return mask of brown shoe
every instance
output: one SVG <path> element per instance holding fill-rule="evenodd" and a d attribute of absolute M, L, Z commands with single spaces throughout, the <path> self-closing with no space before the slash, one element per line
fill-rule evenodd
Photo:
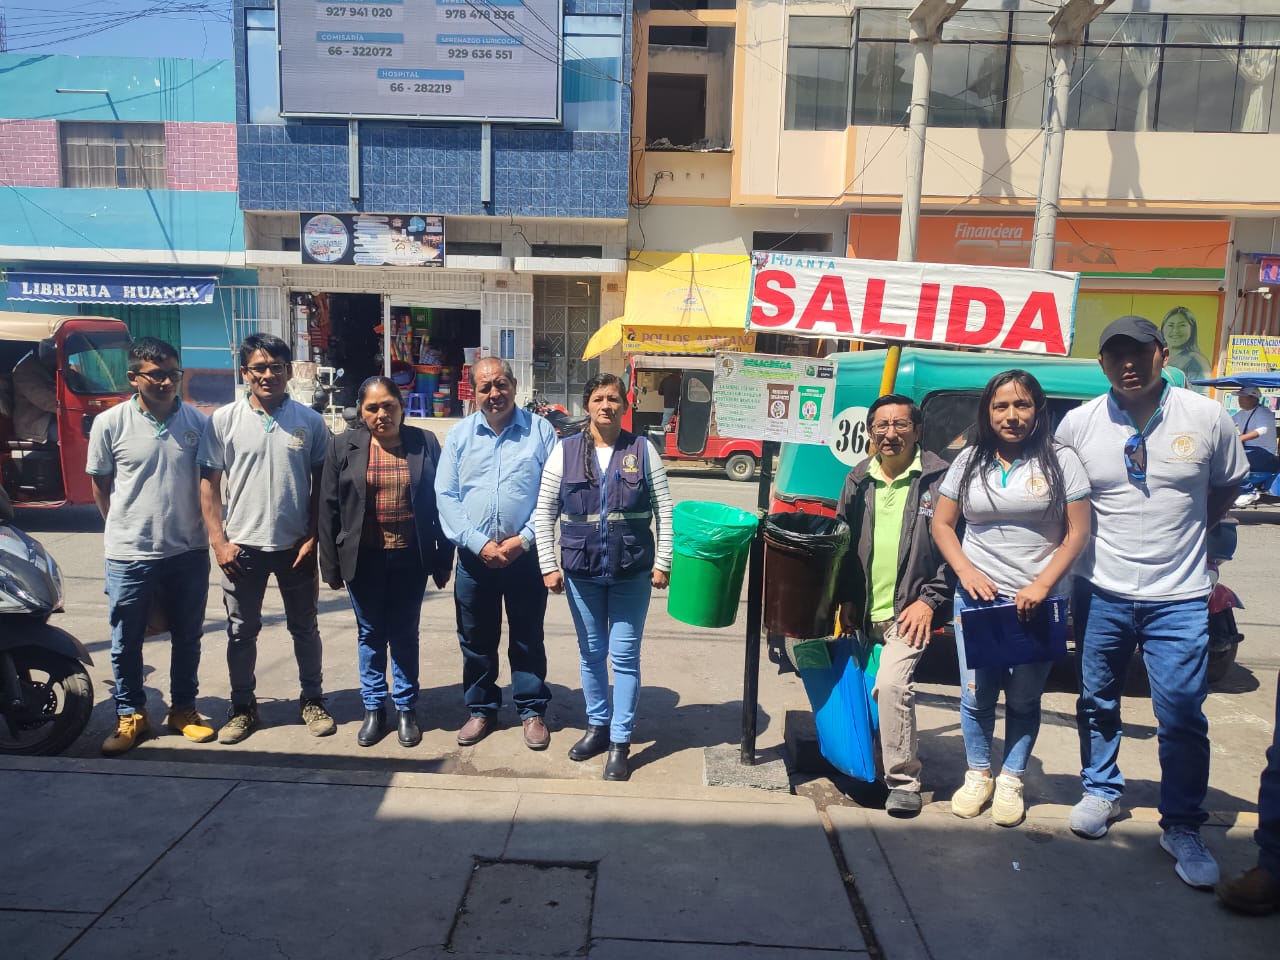
<path fill-rule="evenodd" d="M 1263 915 L 1280 910 L 1280 878 L 1261 867 L 1256 867 L 1230 880 L 1222 881 L 1216 887 L 1217 896 L 1226 907 L 1238 912 L 1253 915 Z"/>
<path fill-rule="evenodd" d="M 496 719 L 490 715 L 484 714 L 472 716 L 457 733 L 457 743 L 462 746 L 471 746 L 481 741 L 496 729 Z"/>
<path fill-rule="evenodd" d="M 102 746 L 102 755 L 108 757 L 114 757 L 122 755 L 150 736 L 149 720 L 145 711 L 139 710 L 132 714 L 118 715 L 116 730 L 106 738 Z"/>
<path fill-rule="evenodd" d="M 538 716 L 532 716 L 522 721 L 523 728 L 524 742 L 529 749 L 537 751 L 545 750 L 550 744 L 550 734 L 542 717 Z"/>

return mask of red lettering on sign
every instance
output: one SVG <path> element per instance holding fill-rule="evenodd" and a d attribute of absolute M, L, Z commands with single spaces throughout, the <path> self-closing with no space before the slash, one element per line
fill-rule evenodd
<path fill-rule="evenodd" d="M 988 288 L 957 285 L 953 290 L 947 322 L 946 342 L 957 345 L 972 346 L 985 346 L 991 344 L 999 334 L 1003 326 L 1005 310 L 1004 303 L 999 293 Z M 980 327 L 970 330 L 969 323 L 971 308 L 974 303 L 982 305 L 984 314 Z"/>
<path fill-rule="evenodd" d="M 847 297 L 842 278 L 836 275 L 823 275 L 816 286 L 815 290 L 796 325 L 796 330 L 812 330 L 816 324 L 828 324 L 835 327 L 835 332 L 849 335 L 854 332 Z"/>
<path fill-rule="evenodd" d="M 906 325 L 881 322 L 881 314 L 884 300 L 885 280 L 881 278 L 870 278 L 867 282 L 862 321 L 862 334 L 869 336 L 883 336 L 893 338 L 906 338 Z"/>
<path fill-rule="evenodd" d="M 1061 323 L 1058 314 L 1056 301 L 1052 294 L 1042 291 L 1034 291 L 1030 295 L 1015 320 L 1003 346 L 1007 349 L 1023 349 L 1023 343 L 1038 342 L 1043 344 L 1047 353 L 1054 354 L 1066 354 L 1067 350 L 1062 337 Z"/>
<path fill-rule="evenodd" d="M 912 338 L 917 340 L 930 341 L 934 340 L 938 304 L 940 291 L 940 284 L 932 283 L 921 283 L 920 296 Z"/>
<path fill-rule="evenodd" d="M 790 273 L 780 270 L 762 270 L 757 273 L 753 296 L 755 300 L 773 307 L 775 312 L 769 313 L 760 305 L 752 305 L 751 323 L 769 327 L 784 326 L 789 322 L 794 314 L 795 306 L 791 298 L 782 290 L 795 288 L 795 278 Z"/>

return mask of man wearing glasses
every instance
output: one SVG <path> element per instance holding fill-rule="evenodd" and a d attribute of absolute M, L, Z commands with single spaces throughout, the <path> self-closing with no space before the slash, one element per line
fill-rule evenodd
<path fill-rule="evenodd" d="M 179 398 L 183 374 L 175 347 L 155 338 L 142 337 L 130 343 L 128 378 L 137 391 L 132 398 L 93 418 L 86 467 L 92 478 L 94 500 L 105 520 L 104 543 L 117 728 L 102 744 L 103 756 L 117 757 L 151 735 L 144 678 L 143 645 L 150 609 L 157 604 L 166 616 L 171 639 L 170 710 L 164 725 L 196 742 L 212 741 L 214 733 L 195 707 L 203 621 L 207 600 L 209 569 L 208 540 L 200 512 L 197 449 L 207 423 L 206 417 Z"/>
<path fill-rule="evenodd" d="M 274 575 L 281 595 L 299 672 L 301 719 L 313 736 L 331 735 L 337 727 L 324 706 L 322 691 L 322 645 L 317 623 L 318 571 L 316 552 L 319 488 L 330 435 L 321 415 L 287 396 L 291 352 L 284 340 L 259 333 L 245 339 L 240 348 L 240 371 L 249 393 L 216 410 L 199 449 L 201 506 L 215 558 L 223 574 L 222 587 L 228 618 L 227 658 L 232 699 L 229 719 L 219 732 L 219 743 L 232 744 L 242 741 L 258 726 L 255 669 L 262 603 L 269 578 Z M 227 496 L 224 519 L 223 482 L 225 474 Z"/>
<path fill-rule="evenodd" d="M 1210 748 L 1204 712 L 1208 639 L 1206 532 L 1226 514 L 1249 467 L 1231 419 L 1216 401 L 1168 384 L 1161 375 L 1170 355 L 1160 330 L 1146 318 L 1125 315 L 1106 327 L 1099 338 L 1099 362 L 1113 388 L 1106 394 L 1067 413 L 1058 429 L 1057 439 L 1076 448 L 1091 482 L 1095 535 L 1077 563 L 1073 602 L 1081 691 L 1077 706 L 1084 793 L 1070 815 L 1070 829 L 1084 838 L 1101 838 L 1121 812 L 1120 799 L 1125 783 L 1118 766 L 1121 731 L 1120 705 L 1128 664 L 1137 644 L 1141 644 L 1157 720 L 1158 753 L 1162 772 L 1159 804 L 1162 848 L 1175 859 L 1178 878 L 1195 888 L 1212 889 L 1219 877 L 1218 866 L 1200 838 L 1209 773 Z"/>
<path fill-rule="evenodd" d="M 502 610 L 505 601 L 513 699 L 522 724 L 525 744 L 532 750 L 546 750 L 551 738 L 543 718 L 551 695 L 545 681 L 544 617 L 548 598 L 534 547 L 533 515 L 544 464 L 558 440 L 549 421 L 516 406 L 516 381 L 508 364 L 496 358 L 483 358 L 470 369 L 478 410 L 447 433 L 434 485 L 444 534 L 459 547 L 454 591 L 458 638 L 463 656 L 463 694 L 470 718 L 456 736 L 460 746 L 473 746 L 495 730 L 503 695 L 497 684 Z"/>
<path fill-rule="evenodd" d="M 873 402 L 866 420 L 875 453 L 849 472 L 836 511 L 850 526 L 854 548 L 847 556 L 838 587 L 841 602 L 839 620 L 842 633 L 858 630 L 883 646 L 873 695 L 877 701 L 885 778 L 889 791 L 885 809 L 893 817 L 913 817 L 921 811 L 921 766 L 918 756 L 913 674 L 935 627 L 947 621 L 955 584 L 931 534 L 933 512 L 948 463 L 920 447 L 923 413 L 907 396 L 889 394 Z"/>

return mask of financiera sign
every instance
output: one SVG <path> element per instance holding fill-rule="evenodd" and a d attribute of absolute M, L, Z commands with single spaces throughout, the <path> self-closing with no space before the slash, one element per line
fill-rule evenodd
<path fill-rule="evenodd" d="M 751 254 L 753 265 L 748 330 L 816 337 L 918 342 L 1066 356 L 1071 346 L 1078 273 L 911 262 L 857 260 L 801 254 L 765 252 Z"/>

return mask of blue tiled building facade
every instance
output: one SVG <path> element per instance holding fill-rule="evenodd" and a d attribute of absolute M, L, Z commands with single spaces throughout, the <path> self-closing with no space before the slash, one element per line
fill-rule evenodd
<path fill-rule="evenodd" d="M 380 310 L 396 330 L 396 311 L 414 308 L 436 312 L 432 327 L 448 333 L 452 353 L 469 346 L 513 359 L 524 394 L 533 387 L 563 402 L 572 401 L 596 367 L 578 359 L 591 333 L 620 310 L 625 275 L 631 109 L 631 0 L 563 0 L 560 123 L 492 123 L 487 186 L 483 183 L 485 142 L 481 122 L 358 120 L 358 184 L 353 188 L 349 118 L 281 117 L 277 58 L 277 6 L 307 11 L 307 0 L 235 0 L 234 9 L 236 100 L 240 202 L 245 215 L 247 256 L 265 283 L 277 283 L 286 293 L 295 342 L 315 360 L 333 360 L 314 342 L 315 310 L 373 310 L 372 302 L 324 297 L 378 296 Z M 299 214 L 413 214 L 445 217 L 446 255 L 444 270 L 366 266 L 329 269 L 306 263 L 298 252 Z M 429 16 L 435 0 L 404 0 L 403 16 Z M 303 316 L 312 318 L 312 342 L 299 322 Z M 402 354 L 387 343 L 385 366 Z M 501 331 L 515 329 L 514 347 Z M 477 316 L 457 317 L 447 311 L 469 311 Z M 467 4 L 477 10 L 492 0 Z"/>

